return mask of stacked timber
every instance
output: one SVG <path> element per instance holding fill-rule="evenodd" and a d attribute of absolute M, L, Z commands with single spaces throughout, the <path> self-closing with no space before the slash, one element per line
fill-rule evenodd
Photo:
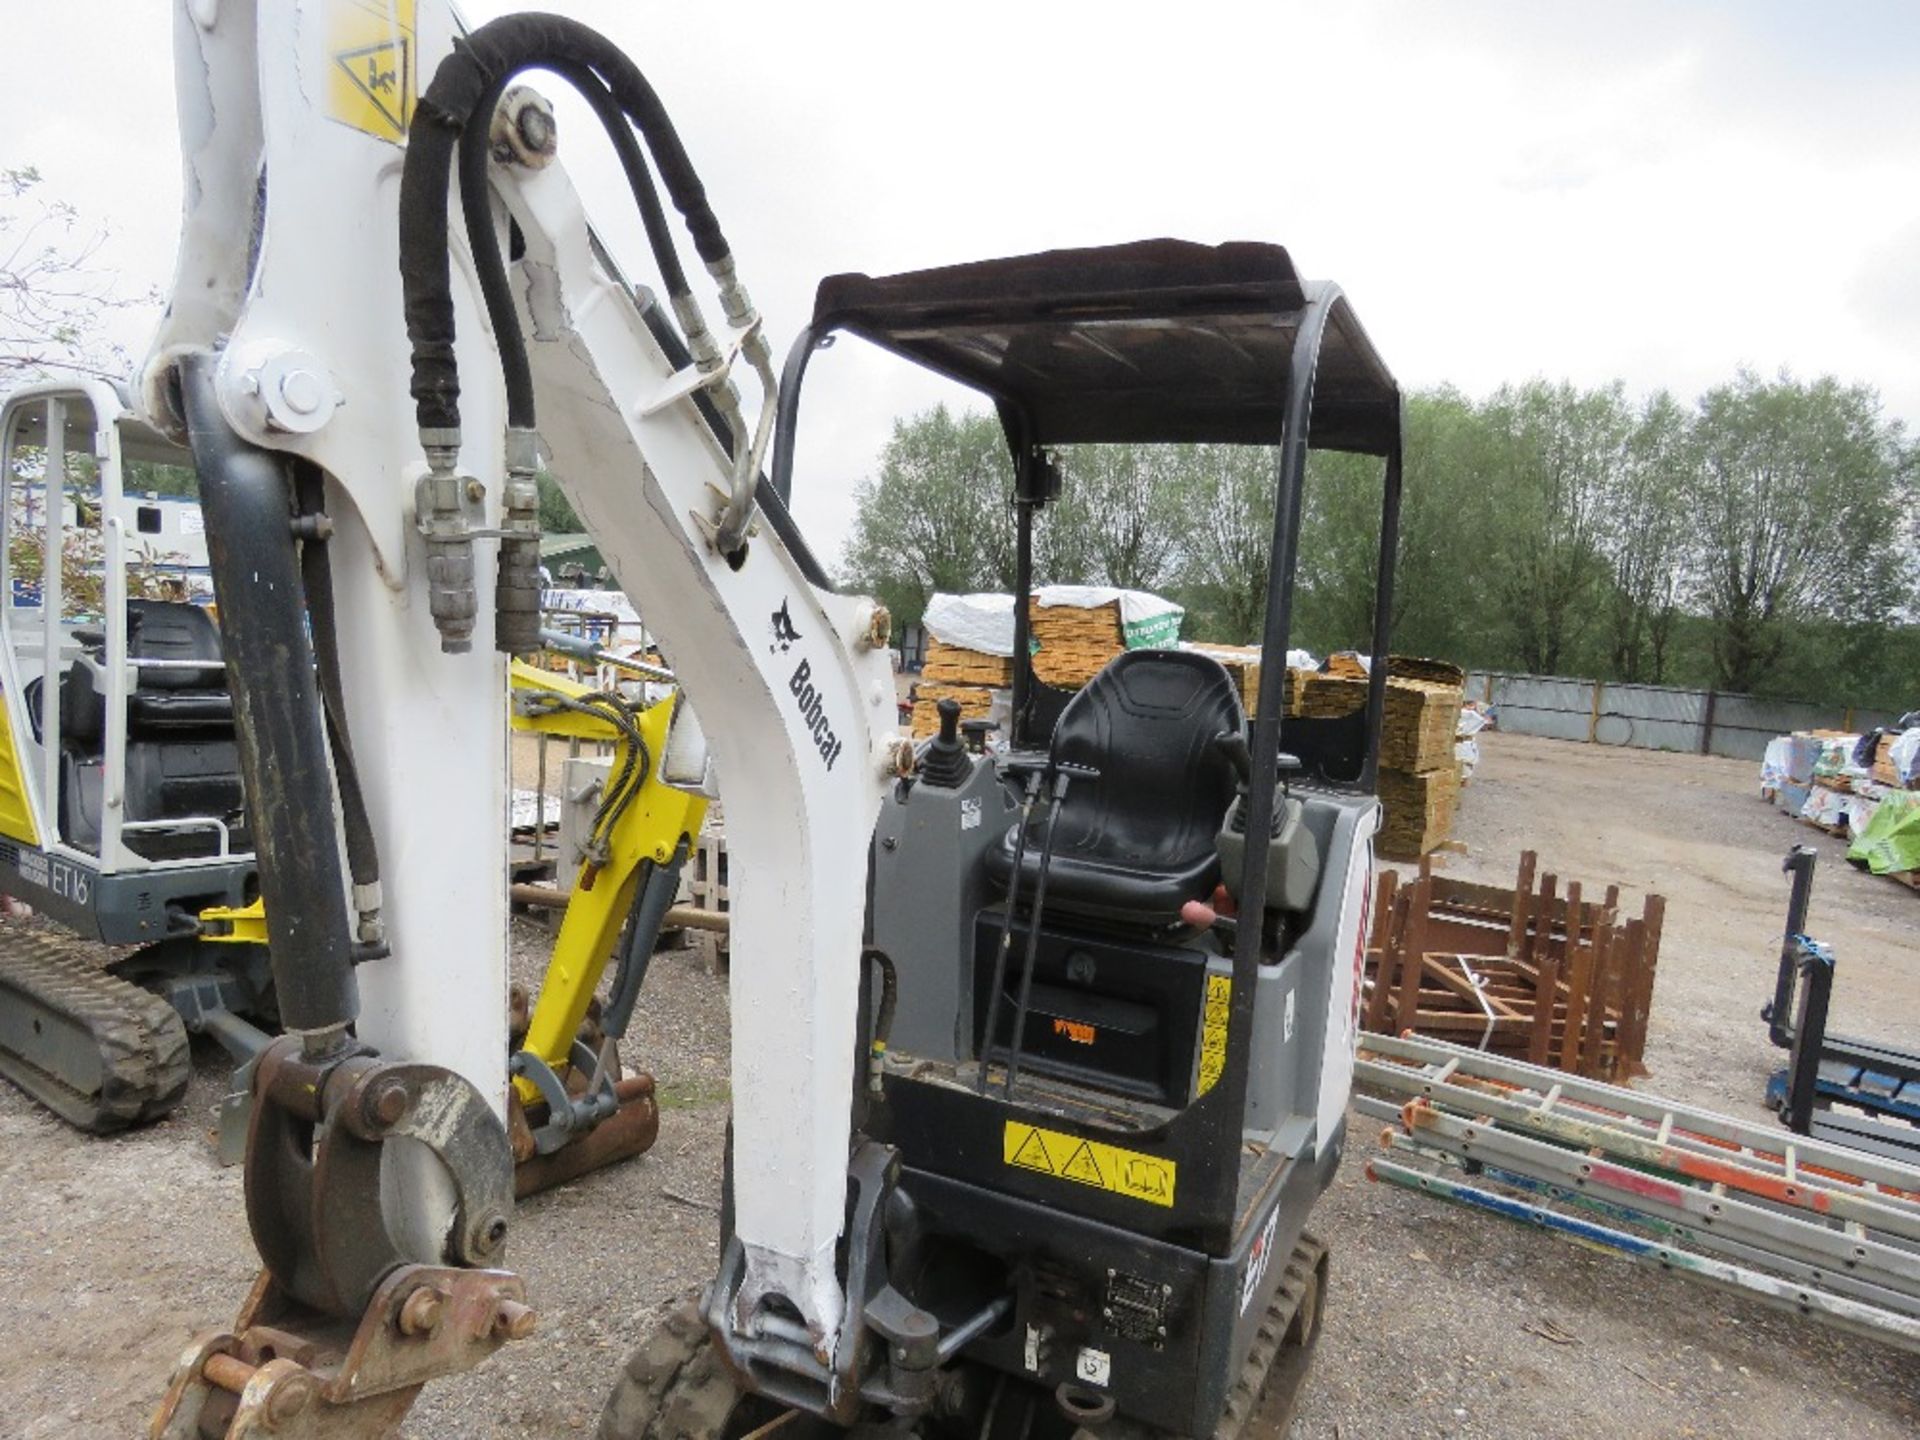
<path fill-rule="evenodd" d="M 1608 886 L 1598 902 L 1585 899 L 1581 884 L 1569 881 L 1562 896 L 1555 875 L 1536 877 L 1537 856 L 1526 852 L 1513 889 L 1468 883 L 1432 873 L 1426 864 L 1408 886 L 1392 870 L 1380 876 L 1363 987 L 1362 1027 L 1375 1033 L 1402 1034 L 1409 1030 L 1587 1077 L 1622 1084 L 1646 1072 L 1643 1057 L 1664 913 L 1664 898 L 1649 895 L 1638 918 L 1623 919 L 1618 886 Z"/>
<path fill-rule="evenodd" d="M 1008 688 L 1012 682 L 1010 658 L 943 642 L 930 636 L 921 675 L 924 681 L 954 685 L 994 688 Z"/>
<path fill-rule="evenodd" d="M 1463 693 L 1462 686 L 1402 675 L 1390 669 L 1386 689 L 1381 752 L 1381 766 L 1415 774 L 1451 765 Z M 1304 675 L 1297 686 L 1288 687 L 1297 697 L 1288 714 L 1309 718 L 1340 718 L 1365 708 L 1370 683 L 1365 676 L 1350 678 L 1324 672 Z"/>
<path fill-rule="evenodd" d="M 1032 667 L 1036 680 L 1059 689 L 1077 690 L 1092 680 L 1106 665 L 1126 648 L 1119 603 L 1115 601 L 1092 606 L 1044 605 L 1036 598 L 1029 601 L 1028 617 L 1033 648 Z"/>
<path fill-rule="evenodd" d="M 938 703 L 945 698 L 959 702 L 961 721 L 989 718 L 993 705 L 994 691 L 986 686 L 931 683 L 923 681 L 915 685 L 911 728 L 913 739 L 924 739 L 935 735 L 939 729 Z"/>
<path fill-rule="evenodd" d="M 1382 856 L 1395 859 L 1418 859 L 1432 852 L 1451 832 L 1461 787 L 1460 768 L 1451 761 L 1420 772 L 1383 768 L 1377 774 L 1377 791 L 1385 816 L 1375 846 Z"/>
<path fill-rule="evenodd" d="M 1455 745 L 1464 688 L 1464 672 L 1447 662 L 1395 655 L 1388 660 L 1378 786 L 1387 817 L 1377 845 L 1382 855 L 1396 859 L 1418 859 L 1436 849 L 1450 834 L 1462 778 Z M 1288 671 L 1288 716 L 1319 719 L 1343 718 L 1365 709 L 1370 685 L 1365 667 L 1351 653 L 1332 656 L 1321 672 Z"/>

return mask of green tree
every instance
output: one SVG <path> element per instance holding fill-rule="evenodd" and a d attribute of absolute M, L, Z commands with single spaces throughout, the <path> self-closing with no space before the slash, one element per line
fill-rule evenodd
<path fill-rule="evenodd" d="M 1911 463 L 1898 424 L 1884 419 L 1876 391 L 1827 377 L 1804 383 L 1784 374 L 1770 383 L 1746 371 L 1701 397 L 1694 436 L 1698 477 L 1693 504 L 1702 550 L 1694 600 L 1712 620 L 1712 656 L 1717 687 L 1741 692 L 1767 688 L 1798 624 L 1824 619 L 1850 626 L 1886 626 L 1912 598 Z"/>
<path fill-rule="evenodd" d="M 1518 387 L 1503 387 L 1482 408 L 1492 439 L 1491 469 L 1496 543 L 1491 558 L 1489 597 L 1520 665 L 1536 673 L 1555 674 L 1571 659 L 1594 617 L 1594 592 L 1606 569 L 1602 548 L 1609 481 L 1622 464 L 1633 424 L 1621 384 L 1583 393 L 1568 384 L 1533 381 Z"/>
<path fill-rule="evenodd" d="M 1685 409 L 1668 393 L 1660 390 L 1641 406 L 1620 464 L 1606 483 L 1603 545 L 1611 570 L 1608 605 L 1611 677 L 1624 681 L 1658 683 L 1664 679 L 1683 594 L 1694 556 L 1692 507 L 1695 488 L 1690 419 Z"/>
<path fill-rule="evenodd" d="M 535 475 L 539 499 L 538 516 L 541 530 L 545 534 L 577 534 L 586 530 L 560 485 L 547 471 L 541 470 Z"/>
<path fill-rule="evenodd" d="M 1193 619 L 1186 632 L 1194 638 L 1240 643 L 1257 643 L 1264 617 L 1272 533 L 1278 453 L 1270 447 L 1205 444 L 1179 447 L 1178 463 L 1184 467 L 1195 521 L 1184 567 L 1187 585 L 1179 592 Z"/>
<path fill-rule="evenodd" d="M 127 297 L 118 293 L 115 277 L 96 263 L 107 232 L 86 226 L 72 205 L 42 196 L 43 178 L 34 166 L 0 168 L 0 389 L 56 371 L 77 372 L 124 380 L 131 365 L 124 351 L 100 338 L 99 324 L 110 311 L 159 304 L 156 292 Z"/>
<path fill-rule="evenodd" d="M 998 420 L 988 413 L 952 412 L 943 404 L 910 419 L 897 420 L 881 455 L 878 474 L 861 481 L 856 490 L 857 516 L 841 565 L 848 582 L 884 601 L 900 624 L 919 620 L 932 593 L 1011 589 L 1014 581 L 1014 541 L 1010 505 L 1013 475 L 1011 457 Z"/>
<path fill-rule="evenodd" d="M 1158 591 L 1175 580 L 1193 519 L 1192 464 L 1183 447 L 1111 444 L 1073 446 L 1061 452 L 1062 495 L 1045 513 L 1040 573 L 1057 582 L 1107 584 L 1123 588 Z"/>

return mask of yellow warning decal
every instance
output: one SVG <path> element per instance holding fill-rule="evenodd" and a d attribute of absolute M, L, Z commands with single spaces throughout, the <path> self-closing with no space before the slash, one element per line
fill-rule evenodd
<path fill-rule="evenodd" d="M 1005 1123 L 1003 1143 L 1005 1165 L 1052 1176 L 1165 1207 L 1173 1206 L 1177 1165 L 1172 1161 L 1011 1120 Z"/>
<path fill-rule="evenodd" d="M 1232 982 L 1228 976 L 1209 975 L 1207 981 L 1196 1092 L 1204 1096 L 1218 1081 L 1225 1065 Z"/>
<path fill-rule="evenodd" d="M 412 115 L 416 93 L 415 0 L 333 0 L 329 16 L 327 112 L 331 118 L 382 140 L 404 141 Z"/>

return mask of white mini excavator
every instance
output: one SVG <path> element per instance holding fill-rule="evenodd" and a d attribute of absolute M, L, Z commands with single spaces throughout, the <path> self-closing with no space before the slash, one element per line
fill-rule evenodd
<path fill-rule="evenodd" d="M 558 16 L 514 15 L 467 32 L 446 0 L 177 0 L 174 27 L 187 202 L 172 300 L 139 378 L 140 423 L 192 453 L 219 607 L 227 698 L 282 1033 L 254 1062 L 244 1194 L 263 1273 L 234 1320 L 183 1355 L 152 1426 L 154 1437 L 394 1435 L 423 1384 L 469 1370 L 534 1325 L 523 1281 L 506 1266 L 514 1205 L 505 1014 L 506 658 L 539 647 L 535 470 L 549 468 L 674 664 L 682 698 L 653 757 L 665 782 L 701 794 L 723 776 L 731 870 L 733 1107 L 721 1266 L 703 1304 L 644 1340 L 608 1399 L 602 1435 L 744 1437 L 771 1424 L 1018 1437 L 1089 1430 L 1207 1435 L 1236 1428 L 1272 1375 L 1296 1384 L 1315 1331 L 1325 1254 L 1303 1227 L 1341 1152 L 1376 804 L 1371 795 L 1385 668 L 1352 722 L 1283 723 L 1283 665 L 1264 666 L 1253 714 L 1216 664 L 1181 652 L 1132 652 L 1074 697 L 1048 696 L 1021 667 L 1009 753 L 971 754 L 952 730 L 921 750 L 899 733 L 885 609 L 835 589 L 787 512 L 801 375 L 824 340 L 846 331 L 980 391 L 998 410 L 1014 460 L 1022 556 L 1058 481 L 1050 447 L 1088 440 L 1269 446 L 1277 501 L 1264 648 L 1285 654 L 1305 453 L 1310 442 L 1384 458 L 1383 576 L 1390 574 L 1399 479 L 1399 392 L 1337 288 L 1303 281 L 1278 246 L 1150 243 L 827 283 L 783 373 L 696 170 L 648 79 L 602 36 Z M 613 142 L 659 270 L 660 298 L 627 282 L 588 224 L 532 73 L 577 88 Z M 708 316 L 677 254 L 669 204 L 691 238 L 718 310 Z M 1387 582 L 1372 647 L 1384 655 Z"/>

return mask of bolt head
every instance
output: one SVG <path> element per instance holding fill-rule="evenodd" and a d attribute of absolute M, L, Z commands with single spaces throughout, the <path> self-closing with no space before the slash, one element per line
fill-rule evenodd
<path fill-rule="evenodd" d="M 440 1325 L 444 1312 L 444 1296 L 432 1286 L 424 1285 L 411 1293 L 402 1304 L 398 1316 L 398 1326 L 402 1333 L 411 1336 L 431 1335 Z"/>
<path fill-rule="evenodd" d="M 312 415 L 319 411 L 326 398 L 323 381 L 312 370 L 294 369 L 283 375 L 280 382 L 281 399 L 296 415 Z"/>
<path fill-rule="evenodd" d="M 301 1415 L 310 1407 L 318 1392 L 317 1382 L 310 1372 L 302 1370 L 284 1375 L 273 1385 L 265 1404 L 265 1417 L 269 1429 L 275 1429 Z"/>
<path fill-rule="evenodd" d="M 369 1097 L 368 1112 L 381 1125 L 390 1126 L 398 1123 L 406 1114 L 411 1102 L 411 1097 L 405 1084 L 398 1080 L 388 1080 L 378 1085 Z"/>

